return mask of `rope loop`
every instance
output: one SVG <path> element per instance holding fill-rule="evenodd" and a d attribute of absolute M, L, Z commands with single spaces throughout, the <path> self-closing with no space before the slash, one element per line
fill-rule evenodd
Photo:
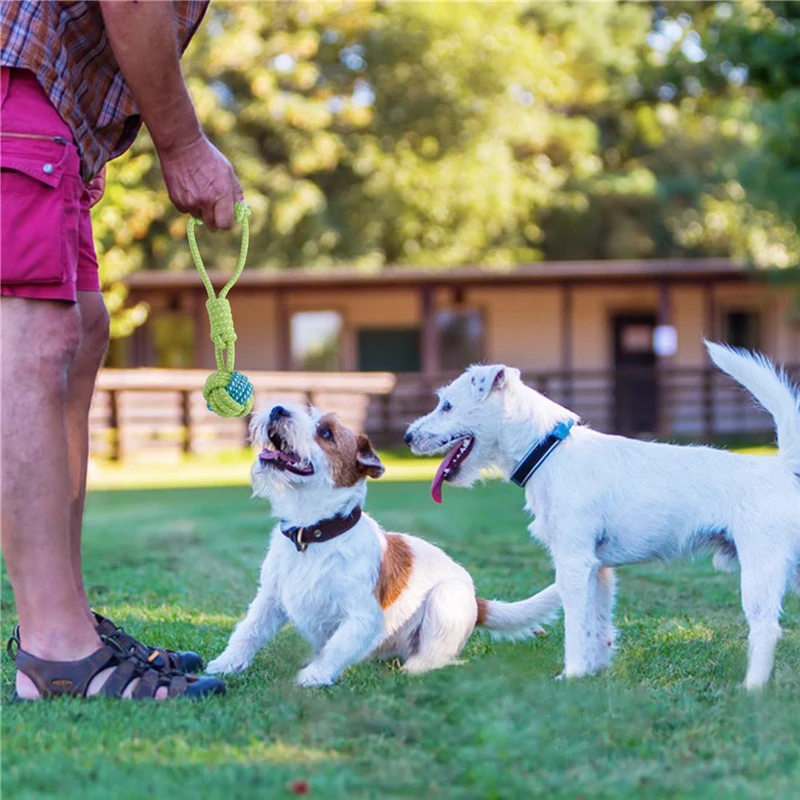
<path fill-rule="evenodd" d="M 195 236 L 195 227 L 203 222 L 190 216 L 187 226 L 187 236 L 191 254 L 208 294 L 206 305 L 209 317 L 211 339 L 214 344 L 217 369 L 207 380 L 203 392 L 209 409 L 224 417 L 244 417 L 253 409 L 253 385 L 244 375 L 234 370 L 236 333 L 234 329 L 232 313 L 227 294 L 235 284 L 244 269 L 249 243 L 249 217 L 252 212 L 246 203 L 236 201 L 234 208 L 234 219 L 242 225 L 242 238 L 237 265 L 233 275 L 217 296 L 200 255 Z"/>

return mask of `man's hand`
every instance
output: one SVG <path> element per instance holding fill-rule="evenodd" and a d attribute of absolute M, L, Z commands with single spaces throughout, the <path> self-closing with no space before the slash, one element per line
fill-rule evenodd
<path fill-rule="evenodd" d="M 104 165 L 99 173 L 85 186 L 89 199 L 89 208 L 94 207 L 102 198 L 104 194 L 106 185 L 106 168 Z"/>
<path fill-rule="evenodd" d="M 159 150 L 162 171 L 171 201 L 179 211 L 190 214 L 199 219 L 212 231 L 231 228 L 234 221 L 234 201 L 243 199 L 242 189 L 230 162 L 202 135 L 191 143 L 178 147 Z"/>

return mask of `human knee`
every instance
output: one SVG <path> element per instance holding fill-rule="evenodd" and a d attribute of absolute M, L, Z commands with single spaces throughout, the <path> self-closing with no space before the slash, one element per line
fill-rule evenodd
<path fill-rule="evenodd" d="M 78 358 L 80 363 L 80 371 L 89 373 L 93 376 L 101 366 L 107 350 L 109 340 L 110 322 L 108 311 L 99 293 L 92 293 L 95 297 L 89 302 L 80 302 L 81 322 L 81 330 L 82 336 Z"/>
<path fill-rule="evenodd" d="M 15 306 L 12 314 L 5 314 L 6 308 L 4 304 L 3 337 L 3 376 L 5 385 L 23 386 L 29 392 L 33 382 L 57 390 L 66 386 L 67 373 L 79 350 L 82 338 L 81 321 L 77 307 L 49 301 L 27 301 L 26 306 Z"/>

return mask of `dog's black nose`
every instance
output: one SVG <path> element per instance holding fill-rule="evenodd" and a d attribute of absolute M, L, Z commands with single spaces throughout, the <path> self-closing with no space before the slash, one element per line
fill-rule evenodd
<path fill-rule="evenodd" d="M 404 440 L 407 445 L 410 445 L 412 441 L 413 437 L 413 435 L 409 432 L 407 432 L 404 436 Z"/>
<path fill-rule="evenodd" d="M 278 405 L 271 410 L 269 418 L 269 422 L 273 424 L 277 422 L 281 418 L 290 416 L 290 412 L 282 406 Z"/>

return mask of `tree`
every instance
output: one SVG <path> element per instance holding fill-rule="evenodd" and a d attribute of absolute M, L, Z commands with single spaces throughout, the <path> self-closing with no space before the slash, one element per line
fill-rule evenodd
<path fill-rule="evenodd" d="M 796 139 L 800 122 L 796 7 L 790 3 L 593 3 L 424 3 L 363 1 L 359 2 L 214 4 L 183 65 L 205 129 L 234 163 L 253 211 L 250 266 L 264 268 L 315 267 L 349 263 L 367 270 L 398 262 L 438 267 L 477 262 L 498 268 L 544 258 L 603 258 L 722 254 L 746 257 L 761 265 L 791 266 L 799 261 Z M 113 283 L 138 268 L 183 269 L 192 266 L 184 238 L 185 222 L 169 205 L 150 140 L 144 132 L 131 152 L 111 166 L 108 196 L 94 214 L 105 279 Z M 237 250 L 233 237 L 201 235 L 201 247 L 212 265 L 232 268 Z M 118 317 L 117 329 L 123 333 L 142 318 L 142 308 Z"/>

